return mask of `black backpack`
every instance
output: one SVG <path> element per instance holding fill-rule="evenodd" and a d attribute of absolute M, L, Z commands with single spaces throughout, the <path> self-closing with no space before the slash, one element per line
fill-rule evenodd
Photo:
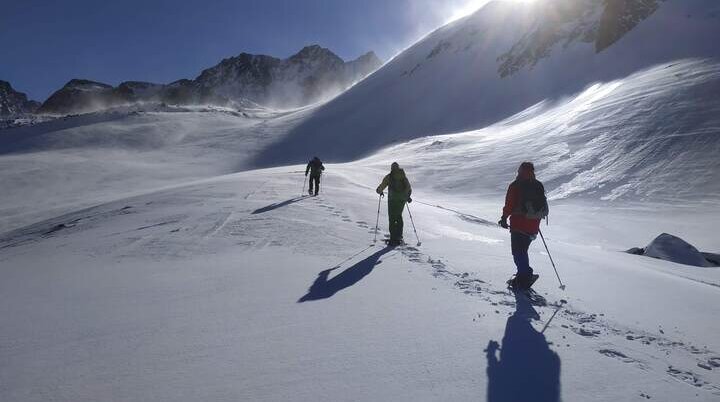
<path fill-rule="evenodd" d="M 519 194 L 519 203 L 518 208 L 520 213 L 531 219 L 545 219 L 549 214 L 549 208 L 545 192 L 544 187 L 540 181 L 533 179 L 527 180 L 517 180 L 515 184 L 518 186 Z"/>
<path fill-rule="evenodd" d="M 408 189 L 407 183 L 407 179 L 403 171 L 402 178 L 396 178 L 393 174 L 389 174 L 389 181 L 388 186 L 390 191 L 396 193 L 407 193 Z"/>

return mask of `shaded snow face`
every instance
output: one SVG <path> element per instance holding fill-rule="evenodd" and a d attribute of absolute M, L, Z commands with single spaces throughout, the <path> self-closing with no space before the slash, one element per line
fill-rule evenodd
<path fill-rule="evenodd" d="M 709 267 L 715 265 L 693 246 L 680 238 L 666 233 L 663 233 L 656 238 L 643 250 L 642 255 L 649 257 L 660 259 L 686 265 L 701 267 Z"/>

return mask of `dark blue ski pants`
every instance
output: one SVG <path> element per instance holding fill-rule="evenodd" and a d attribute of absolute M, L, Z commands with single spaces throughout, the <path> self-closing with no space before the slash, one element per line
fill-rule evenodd
<path fill-rule="evenodd" d="M 529 264 L 529 257 L 528 253 L 529 247 L 534 238 L 529 235 L 519 232 L 511 231 L 511 248 L 514 261 L 517 268 L 517 276 L 528 276 L 533 274 L 533 270 Z"/>

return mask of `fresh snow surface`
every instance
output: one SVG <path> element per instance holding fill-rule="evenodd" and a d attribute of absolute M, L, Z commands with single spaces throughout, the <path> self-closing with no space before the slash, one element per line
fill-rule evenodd
<path fill-rule="evenodd" d="M 715 42 L 696 39 L 717 37 L 717 4 L 707 0 L 669 0 L 616 44 L 591 58 L 592 44 L 570 41 L 504 81 L 483 74 L 497 74 L 497 52 L 524 49 L 524 34 L 542 26 L 523 2 L 494 3 L 479 13 L 438 30 L 332 102 L 292 112 L 139 106 L 64 118 L 0 131 L 0 372 L 0 401 L 235 401 L 239 400 L 544 401 L 718 401 L 720 390 L 720 268 L 691 266 L 622 252 L 669 231 L 717 259 L 720 197 L 720 100 L 720 65 Z M 496 225 L 507 186 L 522 160 L 533 160 L 550 196 L 551 216 L 541 228 L 566 289 L 562 291 L 540 238 L 530 248 L 531 263 L 541 277 L 534 287 L 546 302 L 513 295 L 504 284 L 514 271 L 507 232 Z M 373 242 L 379 197 L 373 191 L 394 160 L 406 169 L 415 191 L 405 221 L 406 247 L 385 249 L 387 207 L 381 202 L 379 242 Z M 304 165 L 292 165 L 316 154 L 328 162 L 319 198 L 302 196 Z M 600 0 L 578 0 L 588 11 L 560 31 L 572 33 L 593 21 Z"/>
<path fill-rule="evenodd" d="M 688 270 L 667 262 L 624 254 L 617 246 L 635 236 L 634 231 L 604 230 L 615 219 L 630 227 L 679 224 L 688 222 L 679 210 L 658 222 L 654 214 L 597 209 L 591 213 L 569 204 L 555 206 L 556 215 L 566 217 L 543 229 L 567 290 L 560 290 L 539 240 L 531 248 L 531 261 L 542 277 L 535 287 L 548 303 L 534 306 L 506 290 L 505 281 L 513 271 L 507 233 L 494 224 L 501 200 L 464 200 L 434 193 L 422 178 L 408 171 L 417 189 L 411 209 L 423 246 L 416 247 L 409 220 L 404 233 L 409 246 L 392 250 L 371 242 L 378 197 L 372 192 L 384 171 L 360 163 L 328 166 L 320 197 L 301 197 L 302 165 L 231 175 L 97 205 L 4 234 L 0 239 L 0 314 L 4 319 L 0 331 L 0 397 L 3 401 L 192 400 L 503 400 L 630 401 L 649 396 L 658 401 L 712 401 L 720 397 L 720 321 L 720 275 L 713 269 Z M 710 219 L 695 224 L 697 232 L 719 223 L 716 215 L 705 214 Z M 515 387 L 517 376 L 527 378 L 533 387 Z M 578 236 L 577 218 L 593 232 Z M 381 226 L 385 234 L 386 207 L 382 206 Z M 697 240 L 687 229 L 686 239 Z"/>
<path fill-rule="evenodd" d="M 137 111 L 135 107 L 69 117 L 0 131 L 0 188 L 11 189 L 0 193 L 0 232 L 24 225 L 68 211 L 125 195 L 153 190 L 161 187 L 248 169 L 250 159 L 272 139 L 274 130 L 283 131 L 285 126 L 292 125 L 295 118 L 281 113 L 264 110 L 256 110 L 243 113 L 219 108 L 158 107 L 146 106 Z M 271 129 L 267 127 L 270 120 L 273 125 Z"/>

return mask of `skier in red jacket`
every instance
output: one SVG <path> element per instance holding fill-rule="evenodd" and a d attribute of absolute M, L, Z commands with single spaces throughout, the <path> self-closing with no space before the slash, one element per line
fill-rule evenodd
<path fill-rule="evenodd" d="M 538 233 L 541 219 L 547 216 L 548 210 L 544 187 L 535 177 L 535 168 L 531 162 L 523 162 L 518 169 L 517 179 L 510 184 L 507 192 L 506 199 L 499 225 L 511 231 L 511 248 L 514 261 L 518 271 L 510 284 L 513 288 L 526 289 L 530 288 L 537 278 L 529 264 L 528 250 L 531 243 L 536 237 Z M 510 220 L 509 226 L 507 220 L 509 216 Z"/>

